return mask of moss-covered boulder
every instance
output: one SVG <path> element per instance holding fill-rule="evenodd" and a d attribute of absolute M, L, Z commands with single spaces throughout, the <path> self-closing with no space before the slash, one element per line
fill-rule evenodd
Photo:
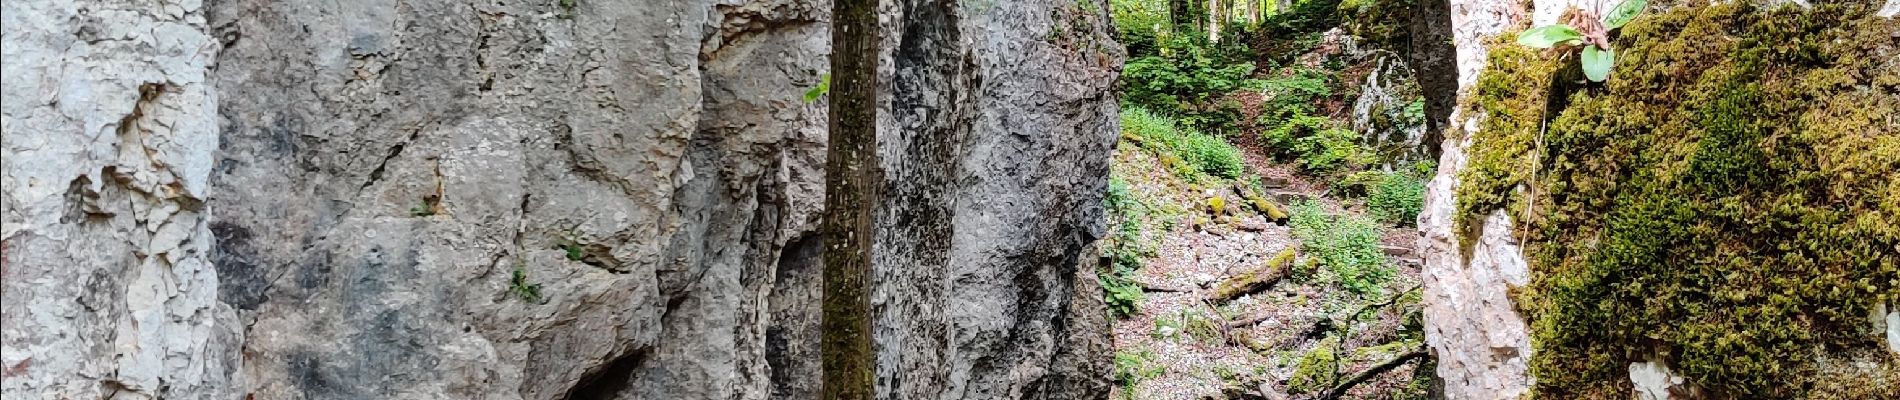
<path fill-rule="evenodd" d="M 1512 215 L 1532 268 L 1531 283 L 1517 292 L 1516 304 L 1530 320 L 1535 348 L 1531 361 L 1538 399 L 1627 398 L 1631 392 L 1627 369 L 1631 363 L 1657 359 L 1713 396 L 1746 398 L 1798 398 L 1822 395 L 1816 388 L 1867 375 L 1839 372 L 1820 360 L 1840 354 L 1863 354 L 1862 362 L 1892 372 L 1897 361 L 1865 327 L 1874 305 L 1900 300 L 1900 22 L 1874 16 L 1876 4 L 1867 1 L 1762 9 L 1744 3 L 1690 5 L 1636 19 L 1614 41 L 1619 56 L 1609 81 L 1599 85 L 1578 83 L 1573 62 L 1500 42 L 1465 108 L 1485 116 L 1473 140 L 1457 193 L 1463 227 L 1500 207 Z"/>

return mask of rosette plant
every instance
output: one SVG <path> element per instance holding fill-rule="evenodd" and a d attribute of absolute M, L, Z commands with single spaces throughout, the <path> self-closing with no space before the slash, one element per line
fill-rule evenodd
<path fill-rule="evenodd" d="M 1566 51 L 1574 46 L 1581 49 L 1579 58 L 1585 77 L 1594 82 L 1600 82 L 1606 79 L 1614 63 L 1614 53 L 1608 39 L 1608 33 L 1625 25 L 1647 8 L 1648 0 L 1625 0 L 1606 13 L 1592 10 L 1575 9 L 1565 15 L 1561 23 L 1538 27 L 1524 31 L 1518 37 L 1518 43 L 1530 47 Z"/>

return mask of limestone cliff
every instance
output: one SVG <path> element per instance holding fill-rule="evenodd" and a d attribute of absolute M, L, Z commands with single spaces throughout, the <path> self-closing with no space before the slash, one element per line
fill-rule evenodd
<path fill-rule="evenodd" d="M 4 289 L 3 389 L 9 396 L 312 399 L 366 398 L 455 399 L 813 398 L 817 384 L 818 216 L 822 211 L 825 103 L 802 98 L 826 73 L 828 3 L 817 0 L 536 1 L 354 0 L 327 3 L 224 0 L 146 3 L 105 0 L 5 2 L 4 217 L 0 287 Z M 1093 1 L 906 1 L 885 3 L 879 125 L 885 199 L 878 207 L 875 299 L 880 393 L 893 398 L 1097 398 L 1107 393 L 1106 320 L 1092 271 L 1110 148 L 1118 128 L 1111 86 L 1122 57 L 1107 33 L 1107 5 Z"/>

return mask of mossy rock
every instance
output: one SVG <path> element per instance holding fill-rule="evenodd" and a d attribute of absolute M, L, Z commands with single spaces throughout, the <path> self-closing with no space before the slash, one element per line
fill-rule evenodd
<path fill-rule="evenodd" d="M 1301 356 L 1292 375 L 1287 382 L 1287 390 L 1293 394 L 1316 393 L 1329 389 L 1333 382 L 1337 379 L 1335 369 L 1338 362 L 1334 349 L 1338 339 L 1330 337 L 1315 344 L 1313 348 Z"/>
<path fill-rule="evenodd" d="M 1530 284 L 1514 294 L 1530 323 L 1534 348 L 1530 362 L 1537 398 L 1626 398 L 1631 389 L 1626 366 L 1660 355 L 1672 370 L 1718 398 L 1800 398 L 1824 396 L 1814 388 L 1841 375 L 1819 367 L 1821 355 L 1865 352 L 1885 345 L 1864 330 L 1871 306 L 1900 299 L 1900 172 L 1900 98 L 1900 21 L 1875 17 L 1872 2 L 1758 9 L 1746 2 L 1681 7 L 1636 18 L 1615 40 L 1617 67 L 1603 84 L 1578 84 L 1569 71 L 1575 64 L 1500 40 L 1467 105 L 1467 115 L 1482 115 L 1458 189 L 1459 227 L 1467 232 L 1487 213 L 1501 208 L 1512 216 L 1533 271 Z M 1875 360 L 1892 371 L 1896 356 Z"/>
<path fill-rule="evenodd" d="M 1225 198 L 1218 196 L 1212 196 L 1205 200 L 1206 209 L 1210 215 L 1217 217 L 1225 215 L 1228 215 L 1228 211 Z"/>

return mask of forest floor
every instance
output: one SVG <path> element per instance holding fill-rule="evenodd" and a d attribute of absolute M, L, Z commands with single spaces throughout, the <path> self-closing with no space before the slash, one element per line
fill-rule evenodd
<path fill-rule="evenodd" d="M 1120 212 L 1116 247 L 1140 257 L 1137 267 L 1120 275 L 1142 289 L 1131 311 L 1113 324 L 1119 399 L 1290 399 L 1334 397 L 1377 399 L 1420 398 L 1424 383 L 1412 373 L 1422 361 L 1412 359 L 1340 393 L 1327 393 L 1361 371 L 1422 350 L 1420 334 L 1416 331 L 1418 262 L 1410 257 L 1416 236 L 1415 229 L 1379 225 L 1378 248 L 1390 275 L 1382 279 L 1357 278 L 1325 266 L 1304 246 L 1291 224 L 1245 206 L 1209 207 L 1212 197 L 1233 205 L 1246 201 L 1230 180 L 1183 177 L 1163 166 L 1168 162 L 1126 139 L 1118 147 L 1112 171 L 1118 186 L 1139 210 Z M 1240 143 L 1248 174 L 1258 176 L 1265 196 L 1298 219 L 1301 213 L 1325 213 L 1327 218 L 1364 218 L 1363 204 L 1326 197 L 1324 185 L 1309 182 L 1286 166 L 1275 164 L 1249 143 Z M 1209 299 L 1223 281 L 1278 270 L 1287 276 L 1258 291 L 1224 302 Z M 1289 265 L 1274 259 L 1289 249 L 1296 254 Z M 1352 279 L 1360 279 L 1358 290 L 1347 289 Z"/>

